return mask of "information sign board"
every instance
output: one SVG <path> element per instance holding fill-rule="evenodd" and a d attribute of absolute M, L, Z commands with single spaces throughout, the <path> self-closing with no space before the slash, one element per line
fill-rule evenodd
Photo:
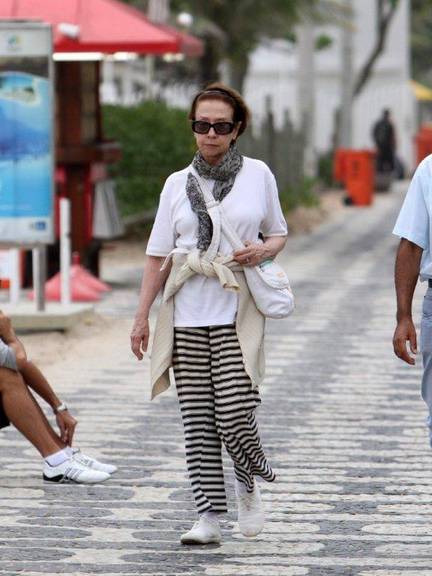
<path fill-rule="evenodd" d="M 0 243 L 24 245 L 46 244 L 53 242 L 53 195 L 54 191 L 53 96 L 52 32 L 50 26 L 42 23 L 0 21 Z"/>

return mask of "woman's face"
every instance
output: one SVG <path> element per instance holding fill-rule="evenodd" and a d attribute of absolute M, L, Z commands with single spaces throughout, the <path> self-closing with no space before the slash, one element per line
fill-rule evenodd
<path fill-rule="evenodd" d="M 222 135 L 216 134 L 212 126 L 207 134 L 200 134 L 194 133 L 195 139 L 199 150 L 204 158 L 209 164 L 214 165 L 218 164 L 228 150 L 232 141 L 236 139 L 240 125 L 238 124 L 230 134 Z M 208 122 L 212 124 L 219 122 L 233 122 L 233 116 L 234 110 L 228 103 L 218 99 L 206 99 L 197 103 L 195 114 L 195 120 L 199 120 Z"/>

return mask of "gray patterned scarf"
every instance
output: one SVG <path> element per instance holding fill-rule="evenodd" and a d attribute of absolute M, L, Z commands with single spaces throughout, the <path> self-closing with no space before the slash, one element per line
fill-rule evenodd
<path fill-rule="evenodd" d="M 195 155 L 193 162 L 193 166 L 202 178 L 211 179 L 215 179 L 215 185 L 213 191 L 213 195 L 218 202 L 222 201 L 233 187 L 236 176 L 242 167 L 243 163 L 243 158 L 237 149 L 235 145 L 232 145 L 225 155 L 220 163 L 214 166 L 208 164 L 199 151 Z M 188 197 L 193 211 L 198 217 L 198 238 L 197 247 L 201 250 L 205 251 L 210 246 L 213 231 L 212 228 L 212 223 L 207 211 L 202 191 L 196 178 L 193 174 L 189 173 L 187 178 L 186 191 Z"/>

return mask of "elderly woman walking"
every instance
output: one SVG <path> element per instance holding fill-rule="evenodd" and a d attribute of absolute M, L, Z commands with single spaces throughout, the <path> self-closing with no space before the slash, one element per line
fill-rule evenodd
<path fill-rule="evenodd" d="M 287 228 L 280 206 L 275 178 L 268 167 L 261 161 L 242 156 L 237 149 L 236 140 L 246 129 L 249 118 L 248 108 L 239 93 L 222 84 L 215 83 L 198 93 L 193 100 L 189 116 L 198 149 L 190 166 L 168 177 L 160 197 L 160 203 L 147 247 L 147 256 L 137 313 L 131 335 L 131 349 L 139 360 L 147 349 L 149 337 L 149 311 L 160 289 L 164 287 L 154 338 L 151 361 L 152 399 L 169 387 L 168 369 L 173 369 L 185 433 L 187 467 L 199 517 L 191 529 L 180 538 L 183 544 L 206 544 L 222 541 L 218 517 L 227 510 L 221 452 L 223 444 L 234 464 L 239 529 L 246 536 L 256 536 L 264 527 L 264 513 L 256 477 L 271 482 L 275 477 L 261 445 L 255 413 L 260 401 L 258 386 L 264 375 L 263 339 L 264 335 L 264 316 L 258 311 L 246 284 L 243 269 L 273 258 L 282 250 L 286 242 Z M 224 235 L 218 236 L 213 226 L 203 191 L 204 186 L 212 190 L 215 201 L 220 204 L 245 247 L 235 252 Z"/>

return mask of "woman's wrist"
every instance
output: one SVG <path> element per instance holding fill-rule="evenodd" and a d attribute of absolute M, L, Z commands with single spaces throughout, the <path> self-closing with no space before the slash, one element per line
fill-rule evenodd
<path fill-rule="evenodd" d="M 273 250 L 272 250 L 270 246 L 266 246 L 265 242 L 263 245 L 264 251 L 263 258 L 261 259 L 265 260 L 268 259 L 272 259 L 276 256 L 276 252 Z"/>
<path fill-rule="evenodd" d="M 149 316 L 148 312 L 144 311 L 141 311 L 136 314 L 135 319 L 136 322 L 143 322 L 148 321 L 149 317 Z"/>

